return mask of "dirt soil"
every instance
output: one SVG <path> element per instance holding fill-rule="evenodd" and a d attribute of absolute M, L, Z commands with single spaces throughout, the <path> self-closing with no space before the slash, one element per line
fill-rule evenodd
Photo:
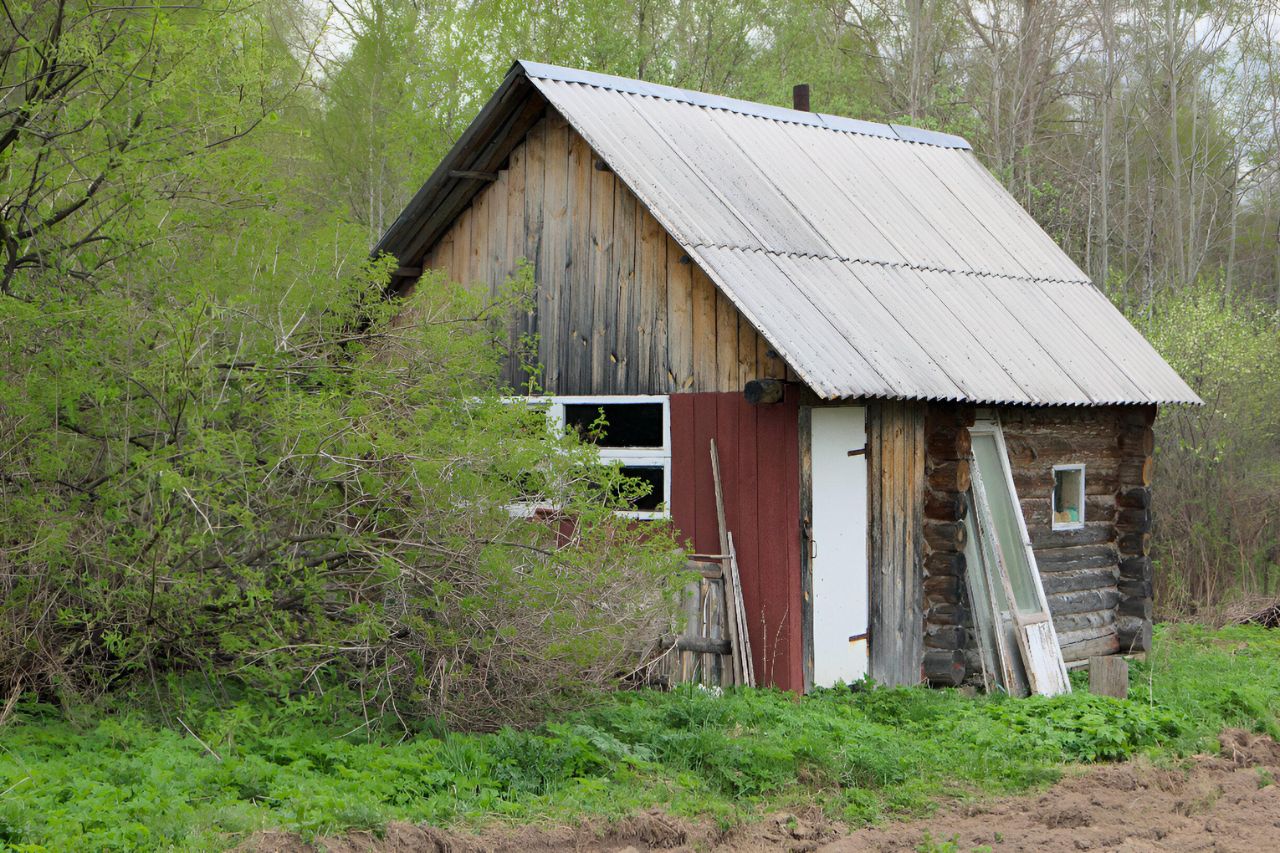
<path fill-rule="evenodd" d="M 527 827 L 490 829 L 477 836 L 394 822 L 381 839 L 359 832 L 306 845 L 295 835 L 279 832 L 259 833 L 237 848 L 244 853 L 501 853 L 508 851 L 599 851 L 633 853 L 654 849 L 746 853 L 777 850 L 829 853 L 911 851 L 953 841 L 957 851 L 1123 851 L 1129 853 L 1152 851 L 1280 851 L 1280 745 L 1269 738 L 1231 729 L 1220 735 L 1221 755 L 1195 757 L 1186 769 L 1162 769 L 1140 761 L 1091 768 L 1070 776 L 1042 794 L 946 806 L 929 818 L 846 832 L 825 821 L 820 814 L 781 814 L 726 832 L 653 811 L 613 824 L 588 822 L 574 827 Z"/>

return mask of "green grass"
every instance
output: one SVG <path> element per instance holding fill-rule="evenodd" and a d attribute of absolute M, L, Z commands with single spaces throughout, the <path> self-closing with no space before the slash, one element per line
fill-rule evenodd
<path fill-rule="evenodd" d="M 1280 632 L 1235 627 L 1215 632 L 1187 626 L 1160 630 L 1151 659 L 1132 668 L 1133 699 L 1121 701 L 1077 693 L 1052 699 L 966 698 L 957 692 L 918 689 L 824 691 L 803 700 L 774 690 L 741 690 L 722 696 L 700 689 L 606 695 L 596 706 L 532 731 L 474 735 L 441 733 L 428 724 L 409 737 L 387 725 L 377 737 L 333 711 L 334 701 L 243 699 L 217 706 L 199 693 L 185 696 L 182 710 L 168 709 L 169 724 L 155 711 L 82 712 L 68 717 L 48 706 L 22 705 L 0 736 L 0 845 L 16 850 L 225 848 L 256 827 L 279 826 L 314 835 L 381 826 L 393 819 L 439 823 L 564 820 L 586 814 L 617 816 L 652 806 L 731 824 L 772 809 L 817 802 L 829 815 L 855 824 L 926 811 L 942 797 L 1018 792 L 1053 781 L 1069 763 L 1124 759 L 1142 751 L 1163 758 L 1211 749 L 1218 730 L 1232 725 L 1277 735 L 1280 710 Z M 213 758 L 176 720 L 178 716 L 219 755 Z"/>

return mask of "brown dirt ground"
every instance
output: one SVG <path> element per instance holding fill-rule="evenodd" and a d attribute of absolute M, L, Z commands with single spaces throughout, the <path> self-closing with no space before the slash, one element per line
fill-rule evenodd
<path fill-rule="evenodd" d="M 504 853 L 508 851 L 598 851 L 632 853 L 654 849 L 740 853 L 775 851 L 846 853 L 913 851 L 929 842 L 954 842 L 958 851 L 1124 851 L 1218 851 L 1226 853 L 1280 850 L 1280 745 L 1268 738 L 1233 729 L 1221 734 L 1222 753 L 1194 758 L 1185 769 L 1161 769 L 1142 761 L 1094 767 L 1070 776 L 1042 794 L 944 806 L 932 817 L 843 833 L 818 814 L 780 814 L 725 833 L 653 811 L 612 824 L 588 822 L 575 827 L 494 828 L 476 836 L 393 822 L 380 840 L 360 832 L 305 845 L 296 835 L 280 832 L 258 833 L 236 849 L 245 853 Z"/>

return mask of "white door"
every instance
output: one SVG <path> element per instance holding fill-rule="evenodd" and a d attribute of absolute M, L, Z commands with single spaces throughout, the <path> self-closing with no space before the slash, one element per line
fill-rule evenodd
<path fill-rule="evenodd" d="M 867 484 L 865 408 L 851 407 L 816 407 L 811 410 L 811 456 L 812 520 L 810 546 L 812 589 L 813 685 L 830 687 L 839 681 L 849 683 L 861 679 L 868 671 L 868 647 Z"/>

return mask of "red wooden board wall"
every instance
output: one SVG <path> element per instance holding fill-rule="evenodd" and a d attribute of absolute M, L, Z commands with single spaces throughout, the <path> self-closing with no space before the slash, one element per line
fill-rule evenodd
<path fill-rule="evenodd" d="M 740 570 L 755 669 L 759 682 L 797 691 L 803 690 L 798 415 L 794 392 L 778 404 L 753 406 L 739 392 L 674 394 L 670 398 L 672 463 L 671 510 L 674 522 L 699 554 L 720 552 L 709 441 L 715 438 L 720 458 L 728 530 L 733 534 Z"/>

